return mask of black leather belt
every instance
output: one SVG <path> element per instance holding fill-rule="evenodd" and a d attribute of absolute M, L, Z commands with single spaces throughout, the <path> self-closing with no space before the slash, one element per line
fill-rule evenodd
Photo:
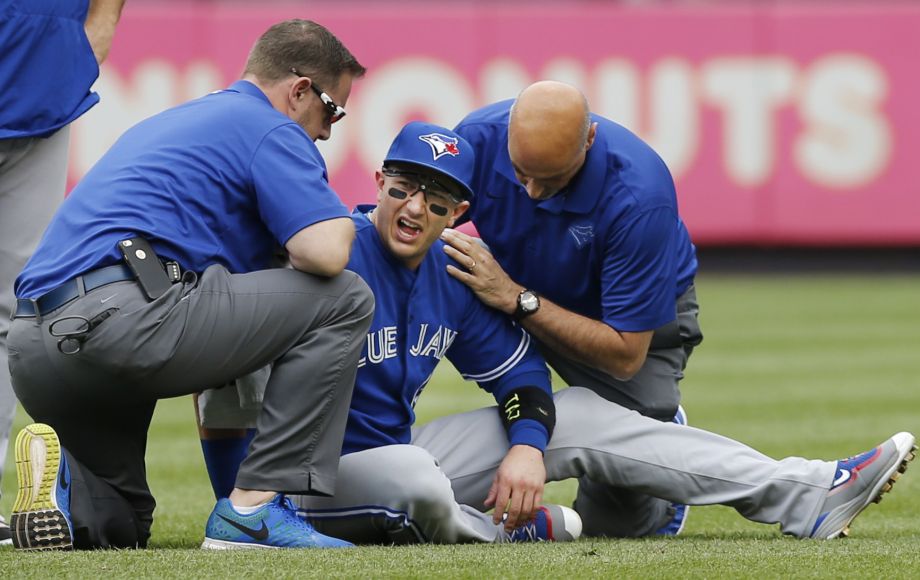
<path fill-rule="evenodd" d="M 17 299 L 16 311 L 13 318 L 33 317 L 45 314 L 61 307 L 85 293 L 111 283 L 135 279 L 134 274 L 126 264 L 117 264 L 90 271 L 67 282 L 57 287 L 36 299 Z M 83 291 L 81 294 L 80 287 L 81 282 L 83 286 Z"/>

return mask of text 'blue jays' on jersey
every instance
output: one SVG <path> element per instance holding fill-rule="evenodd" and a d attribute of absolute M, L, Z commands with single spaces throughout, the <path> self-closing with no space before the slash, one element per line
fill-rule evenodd
<path fill-rule="evenodd" d="M 527 333 L 513 324 L 509 318 L 481 303 L 468 287 L 448 275 L 446 265 L 455 263 L 443 252 L 443 243 L 436 240 L 416 272 L 406 268 L 383 245 L 374 225 L 365 213 L 372 206 L 360 206 L 353 215 L 356 235 L 348 268 L 361 276 L 373 291 L 376 303 L 374 317 L 360 361 L 343 447 L 343 454 L 390 444 L 409 444 L 414 420 L 414 406 L 441 359 L 446 355 L 465 379 L 475 381 L 499 401 L 516 388 L 532 385 L 551 393 L 549 372 Z M 526 444 L 544 450 L 549 433 L 537 421 L 526 419 L 514 422 L 509 437 L 511 444 Z"/>
<path fill-rule="evenodd" d="M 537 291 L 566 309 L 603 322 L 617 330 L 634 332 L 653 330 L 676 319 L 676 299 L 691 286 L 697 267 L 694 247 L 679 216 L 673 180 L 664 162 L 647 144 L 619 124 L 592 114 L 592 121 L 598 124 L 596 140 L 587 154 L 585 164 L 565 189 L 545 201 L 532 201 L 516 177 L 508 153 L 508 119 L 512 101 L 503 101 L 473 112 L 458 125 L 455 131 L 468 140 L 475 150 L 477 162 L 473 185 L 476 194 L 468 215 L 502 267 L 517 283 Z"/>
<path fill-rule="evenodd" d="M 117 242 L 138 235 L 148 238 L 159 257 L 177 261 L 186 270 L 202 272 L 209 266 L 220 263 L 232 273 L 243 273 L 269 268 L 273 249 L 304 228 L 323 220 L 349 217 L 348 210 L 329 186 L 325 162 L 305 129 L 273 107 L 264 93 L 251 82 L 238 81 L 230 87 L 157 114 L 129 129 L 96 164 L 61 205 L 15 286 L 17 298 L 34 298 L 87 271 L 121 261 Z"/>

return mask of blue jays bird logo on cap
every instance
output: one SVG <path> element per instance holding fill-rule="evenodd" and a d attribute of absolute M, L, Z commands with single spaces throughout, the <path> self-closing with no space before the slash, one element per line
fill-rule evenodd
<path fill-rule="evenodd" d="M 459 186 L 456 193 L 465 199 L 471 199 L 474 194 L 471 186 L 474 173 L 475 154 L 468 142 L 461 136 L 449 129 L 442 126 L 418 121 L 413 121 L 404 126 L 394 140 L 384 160 L 384 165 L 398 164 L 411 165 L 441 174 Z"/>
<path fill-rule="evenodd" d="M 432 150 L 434 157 L 434 161 L 445 155 L 458 156 L 460 153 L 458 146 L 458 139 L 437 133 L 433 133 L 425 135 L 419 135 L 419 139 L 429 144 Z"/>

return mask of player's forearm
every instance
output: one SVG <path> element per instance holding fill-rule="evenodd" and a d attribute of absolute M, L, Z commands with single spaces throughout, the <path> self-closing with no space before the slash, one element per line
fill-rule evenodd
<path fill-rule="evenodd" d="M 572 359 L 600 369 L 621 380 L 628 380 L 641 368 L 645 361 L 651 333 L 620 333 L 604 323 L 583 316 L 562 308 L 541 295 L 539 311 L 523 319 L 521 323 L 527 331 L 551 349 Z"/>
<path fill-rule="evenodd" d="M 91 0 L 84 27 L 91 46 L 97 61 L 100 65 L 105 60 L 109 52 L 114 35 L 116 26 L 119 20 L 125 0 Z"/>

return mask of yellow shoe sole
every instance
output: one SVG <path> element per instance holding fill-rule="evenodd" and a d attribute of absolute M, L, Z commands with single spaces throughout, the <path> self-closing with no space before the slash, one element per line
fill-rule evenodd
<path fill-rule="evenodd" d="M 13 543 L 16 549 L 27 550 L 71 549 L 73 545 L 71 525 L 68 516 L 60 507 L 57 495 L 58 479 L 62 458 L 61 444 L 53 428 L 45 424 L 37 423 L 23 428 L 16 438 L 15 453 L 18 481 L 18 493 L 13 507 L 10 525 L 13 537 Z"/>

